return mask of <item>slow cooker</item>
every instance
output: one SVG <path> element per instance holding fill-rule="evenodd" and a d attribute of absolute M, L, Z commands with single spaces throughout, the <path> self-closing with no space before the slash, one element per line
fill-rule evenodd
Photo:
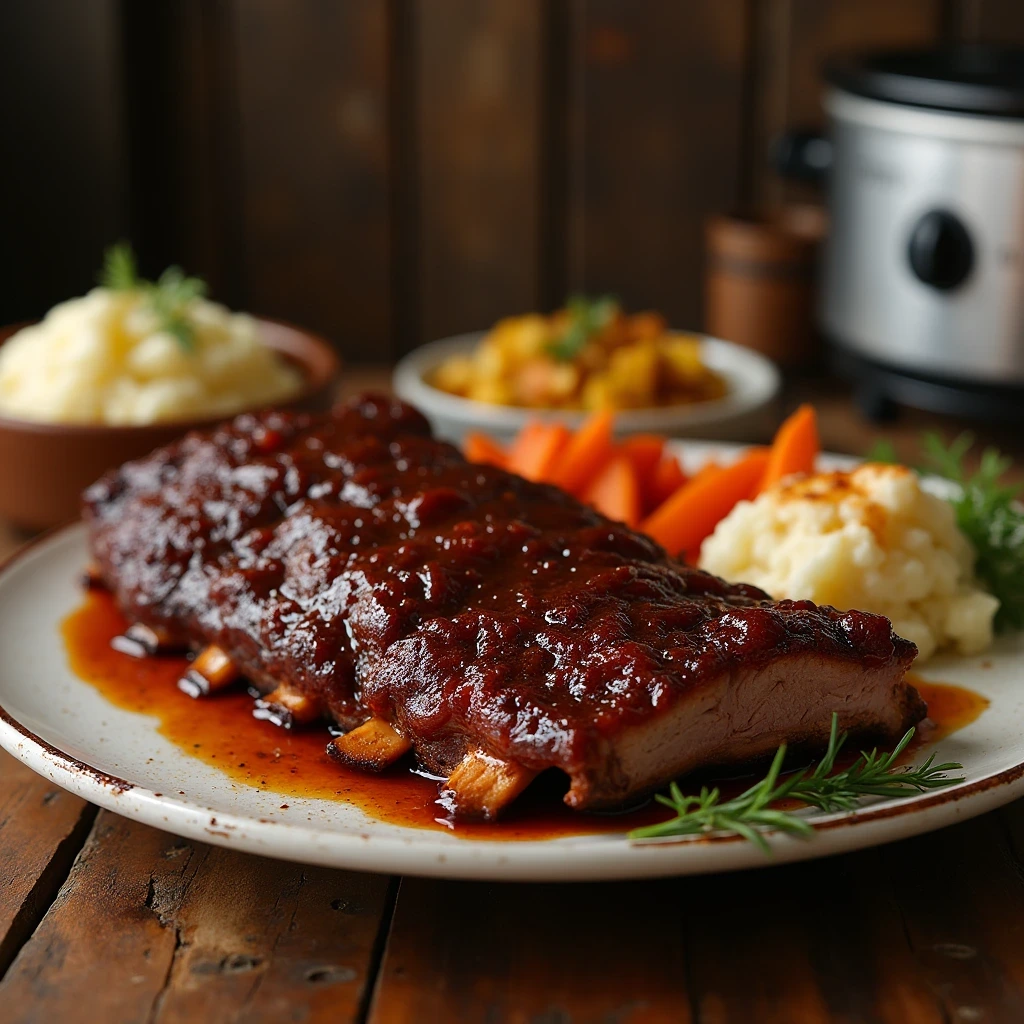
<path fill-rule="evenodd" d="M 831 229 L 826 243 L 819 320 L 844 365 L 857 375 L 869 405 L 891 400 L 937 411 L 1024 420 L 1024 50 L 963 47 L 936 51 L 880 53 L 834 62 L 827 67 L 825 105 L 830 121 L 830 143 L 810 140 L 803 153 L 810 163 L 829 164 L 828 188 Z"/>

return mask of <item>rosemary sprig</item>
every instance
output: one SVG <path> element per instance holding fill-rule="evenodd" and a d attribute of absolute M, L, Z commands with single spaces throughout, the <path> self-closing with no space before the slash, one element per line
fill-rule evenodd
<path fill-rule="evenodd" d="M 860 799 L 867 796 L 903 797 L 965 781 L 962 777 L 948 778 L 946 772 L 963 769 L 961 764 L 952 762 L 934 765 L 934 753 L 920 766 L 895 770 L 895 763 L 916 732 L 911 727 L 891 752 L 864 751 L 849 768 L 835 772 L 835 761 L 849 734 L 838 734 L 838 715 L 833 712 L 828 749 L 814 770 L 791 773 L 780 784 L 779 779 L 787 748 L 785 744 L 779 747 L 766 777 L 735 798 L 722 802 L 719 789 L 702 788 L 699 796 L 685 796 L 676 782 L 670 786 L 668 795 L 658 795 L 655 800 L 676 812 L 676 817 L 662 823 L 633 830 L 628 836 L 632 841 L 718 832 L 738 834 L 768 853 L 764 830 L 778 830 L 804 838 L 813 835 L 813 824 L 805 818 L 772 807 L 784 798 L 795 799 L 826 812 L 855 809 Z"/>
<path fill-rule="evenodd" d="M 610 295 L 591 300 L 584 296 L 573 296 L 567 302 L 568 323 L 564 333 L 550 345 L 549 350 L 554 357 L 563 361 L 570 361 L 576 357 L 591 338 L 600 333 L 612 320 L 618 308 L 617 300 Z"/>
<path fill-rule="evenodd" d="M 161 330 L 171 334 L 185 351 L 192 352 L 195 348 L 195 328 L 188 316 L 190 304 L 206 294 L 206 284 L 199 278 L 186 276 L 180 267 L 173 266 L 166 268 L 155 283 L 139 277 L 135 256 L 130 245 L 122 242 L 107 249 L 99 281 L 104 287 L 118 291 L 136 291 L 143 294 L 150 308 L 159 321 Z"/>

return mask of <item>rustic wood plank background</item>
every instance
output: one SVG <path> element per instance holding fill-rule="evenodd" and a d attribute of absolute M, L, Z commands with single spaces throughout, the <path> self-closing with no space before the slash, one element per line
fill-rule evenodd
<path fill-rule="evenodd" d="M 745 71 L 748 54 L 748 5 L 742 0 L 651 0 L 633 5 L 610 0 L 584 0 L 574 7 L 569 62 L 574 70 L 570 93 L 569 283 L 572 289 L 615 293 L 632 306 L 662 309 L 673 323 L 698 323 L 702 292 L 702 235 L 705 215 L 735 206 L 740 163 Z"/>
<path fill-rule="evenodd" d="M 708 214 L 814 196 L 779 180 L 770 167 L 770 143 L 789 125 L 821 124 L 819 64 L 836 50 L 954 40 L 1024 42 L 1024 5 L 1018 0 L 337 0 L 148 0 L 144 5 L 103 0 L 6 0 L 0 7 L 0 34 L 15 42 L 0 74 L 6 102 L 0 109 L 6 159 L 0 163 L 0 193 L 7 208 L 0 240 L 0 322 L 39 315 L 49 304 L 90 286 L 103 244 L 131 234 L 151 272 L 174 260 L 208 277 L 217 296 L 234 305 L 293 320 L 331 336 L 349 360 L 380 361 L 433 337 L 484 327 L 500 316 L 557 303 L 571 290 L 612 291 L 630 305 L 662 307 L 679 327 L 702 324 L 703 223 Z"/>

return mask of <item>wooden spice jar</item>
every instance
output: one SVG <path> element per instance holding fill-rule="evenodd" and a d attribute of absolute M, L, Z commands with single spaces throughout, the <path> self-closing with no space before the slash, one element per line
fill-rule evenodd
<path fill-rule="evenodd" d="M 815 283 L 817 260 L 826 222 L 823 209 L 811 206 L 792 206 L 762 217 L 714 216 L 706 224 L 707 265 L 706 278 L 706 333 L 753 348 L 786 367 L 810 362 L 816 353 L 815 308 Z"/>

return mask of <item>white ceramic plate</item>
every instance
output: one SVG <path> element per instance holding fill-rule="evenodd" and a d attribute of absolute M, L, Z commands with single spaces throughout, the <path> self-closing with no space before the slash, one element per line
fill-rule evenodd
<path fill-rule="evenodd" d="M 879 802 L 851 814 L 815 816 L 822 828 L 808 841 L 772 834 L 770 860 L 743 840 L 714 837 L 635 845 L 622 836 L 609 834 L 526 841 L 466 840 L 445 832 L 407 828 L 384 823 L 343 802 L 289 796 L 283 809 L 281 795 L 238 784 L 210 765 L 190 757 L 157 732 L 154 719 L 117 708 L 70 672 L 58 633 L 60 620 L 82 600 L 78 579 L 87 559 L 84 527 L 74 525 L 28 548 L 0 573 L 0 744 L 36 771 L 92 802 L 178 834 L 265 855 L 344 868 L 444 877 L 519 880 L 612 879 L 722 871 L 823 856 L 882 843 L 935 829 L 992 809 L 1024 793 L 1024 635 L 1005 637 L 982 657 L 937 659 L 926 665 L 925 678 L 968 686 L 993 702 L 974 723 L 934 745 L 939 759 L 963 762 L 967 781 L 953 788 L 905 800 Z M 737 449 L 687 444 L 691 463 L 712 454 L 725 459 Z"/>
<path fill-rule="evenodd" d="M 715 437 L 721 440 L 746 439 L 771 430 L 775 425 L 772 406 L 780 390 L 780 373 L 773 363 L 759 353 L 727 341 L 699 335 L 704 363 L 725 377 L 729 392 L 720 399 L 671 407 L 621 412 L 616 418 L 616 428 L 620 433 L 653 432 L 675 437 Z M 395 369 L 393 382 L 396 393 L 425 413 L 438 437 L 458 444 L 468 430 L 483 430 L 503 442 L 511 439 L 529 419 L 556 419 L 576 427 L 585 419 L 585 412 L 537 410 L 491 405 L 449 394 L 426 384 L 424 377 L 448 356 L 467 353 L 475 347 L 486 332 L 474 332 L 437 341 L 418 348 L 401 360 Z"/>

